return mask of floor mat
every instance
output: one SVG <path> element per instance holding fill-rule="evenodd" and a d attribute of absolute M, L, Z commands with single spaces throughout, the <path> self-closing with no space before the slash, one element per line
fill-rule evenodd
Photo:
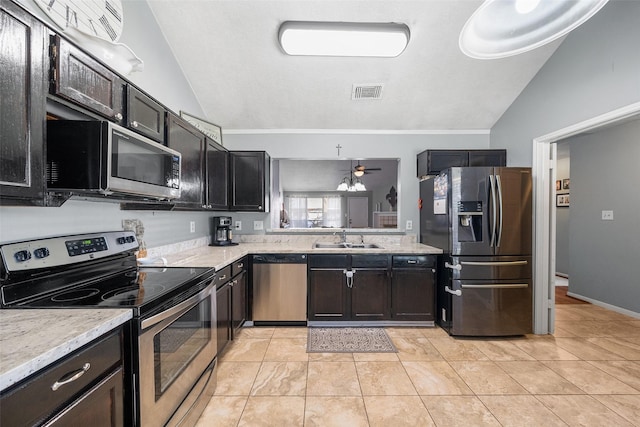
<path fill-rule="evenodd" d="M 391 340 L 383 328 L 347 327 L 349 328 L 335 327 L 322 328 L 318 327 L 308 327 L 307 353 L 379 353 L 397 352 L 397 351 Z"/>

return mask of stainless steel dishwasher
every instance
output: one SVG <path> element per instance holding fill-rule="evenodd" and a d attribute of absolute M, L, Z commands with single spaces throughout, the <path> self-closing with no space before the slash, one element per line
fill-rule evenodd
<path fill-rule="evenodd" d="M 307 320 L 307 254 L 265 254 L 252 256 L 253 271 L 253 322 L 255 326 L 266 325 L 305 325 Z"/>

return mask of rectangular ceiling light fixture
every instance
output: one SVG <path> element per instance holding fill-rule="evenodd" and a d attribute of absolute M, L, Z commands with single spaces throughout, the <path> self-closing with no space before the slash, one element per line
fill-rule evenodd
<path fill-rule="evenodd" d="M 408 25 L 400 23 L 359 23 L 337 22 L 286 21 L 279 28 L 279 42 L 286 54 L 293 55 L 331 56 L 373 57 L 396 57 L 404 51 L 409 41 L 410 33 Z"/>

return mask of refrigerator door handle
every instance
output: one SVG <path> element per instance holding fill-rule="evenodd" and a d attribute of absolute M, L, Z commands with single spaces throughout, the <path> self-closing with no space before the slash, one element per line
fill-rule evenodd
<path fill-rule="evenodd" d="M 529 261 L 523 260 L 519 261 L 501 261 L 491 262 L 469 261 L 461 261 L 460 263 L 461 265 L 480 266 L 508 266 L 523 265 L 527 265 Z M 446 262 L 445 265 L 446 267 Z"/>
<path fill-rule="evenodd" d="M 490 247 L 494 247 L 496 242 L 496 224 L 497 220 L 496 215 L 496 208 L 497 208 L 496 204 L 495 183 L 495 175 L 489 175 L 490 188 L 490 192 L 489 196 L 491 200 L 492 206 L 492 214 L 490 230 L 491 236 Z"/>
<path fill-rule="evenodd" d="M 462 270 L 462 265 L 458 264 L 456 264 L 454 265 L 447 262 L 445 262 L 445 267 L 454 270 L 458 270 L 458 271 Z"/>
<path fill-rule="evenodd" d="M 503 203 L 502 190 L 501 179 L 500 175 L 495 175 L 496 181 L 496 186 L 497 190 L 499 211 L 498 212 L 499 221 L 499 225 L 496 232 L 497 238 L 496 247 L 499 247 L 501 242 L 503 227 Z"/>
<path fill-rule="evenodd" d="M 518 283 L 504 284 L 490 283 L 480 285 L 462 284 L 461 287 L 463 288 L 486 289 L 501 288 L 526 288 L 530 286 L 526 283 Z"/>
<path fill-rule="evenodd" d="M 445 290 L 446 292 L 456 296 L 462 296 L 462 291 L 460 290 L 453 290 L 447 286 L 445 286 Z"/>

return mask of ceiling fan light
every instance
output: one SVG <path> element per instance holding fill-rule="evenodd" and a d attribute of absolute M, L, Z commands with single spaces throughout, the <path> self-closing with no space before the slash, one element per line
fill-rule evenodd
<path fill-rule="evenodd" d="M 459 45 L 462 52 L 470 57 L 478 59 L 494 59 L 507 57 L 530 51 L 559 38 L 565 35 L 586 21 L 601 9 L 610 0 L 548 0 L 544 1 L 534 0 L 485 0 L 464 25 L 459 38 Z"/>
<path fill-rule="evenodd" d="M 362 177 L 364 175 L 365 171 L 363 170 L 356 170 L 352 173 L 357 177 Z"/>
<path fill-rule="evenodd" d="M 286 21 L 279 28 L 279 41 L 284 52 L 290 55 L 373 57 L 396 57 L 404 51 L 409 41 L 410 33 L 407 25 L 398 23 L 360 23 L 338 22 Z"/>

